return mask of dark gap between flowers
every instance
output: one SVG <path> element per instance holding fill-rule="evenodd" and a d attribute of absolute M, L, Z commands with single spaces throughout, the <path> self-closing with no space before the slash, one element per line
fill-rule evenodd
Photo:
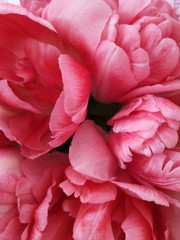
<path fill-rule="evenodd" d="M 91 95 L 88 104 L 88 110 L 87 114 L 86 119 L 93 120 L 93 121 L 107 132 L 111 131 L 110 130 L 110 126 L 108 124 L 107 126 L 107 121 L 113 116 L 122 108 L 122 104 L 115 103 L 107 104 L 96 101 Z M 69 151 L 69 147 L 70 147 L 73 136 L 71 136 L 65 143 L 58 147 L 51 150 L 50 152 L 57 151 L 65 153 L 68 153 Z"/>

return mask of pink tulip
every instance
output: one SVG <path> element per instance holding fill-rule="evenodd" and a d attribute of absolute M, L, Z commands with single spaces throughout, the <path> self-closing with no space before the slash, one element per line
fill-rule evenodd
<path fill-rule="evenodd" d="M 63 201 L 63 210 L 67 212 L 74 219 L 73 232 L 73 236 L 74 240 L 89 239 L 97 240 L 101 239 L 105 240 L 126 239 L 142 239 L 151 239 L 158 240 L 163 239 L 168 240 L 169 232 L 177 234 L 176 230 L 168 223 L 168 215 L 171 210 L 172 206 L 179 212 L 180 204 L 179 199 L 165 189 L 178 191 L 178 181 L 177 186 L 173 186 L 174 179 L 178 180 L 178 167 L 176 172 L 172 173 L 172 183 L 164 189 L 159 190 L 157 185 L 148 184 L 142 177 L 135 177 L 136 171 L 133 172 L 133 166 L 125 171 L 117 167 L 117 162 L 107 146 L 106 140 L 108 135 L 91 121 L 87 120 L 80 126 L 75 134 L 71 144 L 69 157 L 71 166 L 68 166 L 65 171 L 66 179 L 60 185 L 64 192 L 70 198 Z M 158 222 L 155 216 L 156 212 L 161 220 L 161 226 L 156 229 Z M 169 177 L 164 173 L 160 174 L 159 179 Z M 166 211 L 166 217 L 162 214 Z M 158 172 L 161 165 L 159 164 Z M 174 167 L 177 165 L 175 161 Z M 172 218 L 176 214 L 172 214 Z M 151 181 L 155 180 L 152 177 Z"/>
<path fill-rule="evenodd" d="M 131 2 L 133 1 L 119 1 L 118 6 L 113 6 L 113 11 L 116 11 L 110 17 L 103 31 L 101 41 L 96 51 L 93 72 L 94 70 L 95 79 L 93 82 L 93 94 L 96 99 L 102 102 L 119 102 L 126 101 L 136 96 L 154 92 L 154 87 L 156 86 L 158 92 L 165 91 L 166 84 L 169 83 L 167 91 L 173 90 L 174 78 L 179 77 L 180 73 L 175 74 L 177 68 L 179 70 L 179 48 L 178 44 L 180 39 L 179 35 L 173 33 L 178 31 L 180 25 L 168 3 L 164 1 L 146 1 L 138 0 Z M 177 84 L 177 88 L 180 89 L 180 80 Z M 135 93 L 130 93 L 133 89 Z M 173 75 L 173 79 L 169 77 Z M 138 90 L 141 91 L 138 95 Z"/>
<path fill-rule="evenodd" d="M 0 128 L 9 139 L 18 142 L 21 146 L 21 151 L 23 155 L 34 158 L 47 152 L 53 148 L 59 146 L 67 140 L 77 129 L 79 125 L 86 117 L 86 110 L 90 93 L 91 83 L 88 70 L 78 61 L 72 56 L 66 53 L 61 40 L 54 29 L 51 24 L 44 20 L 35 16 L 21 7 L 4 3 L 0 5 L 0 20 L 2 24 L 0 28 L 1 41 L 0 42 L 0 105 L 1 109 Z"/>
<path fill-rule="evenodd" d="M 108 103 L 113 102 L 124 102 L 138 96 L 150 93 L 166 92 L 180 89 L 179 55 L 179 47 L 180 35 L 179 33 L 180 25 L 175 13 L 167 1 L 160 0 L 134 0 L 133 2 L 129 0 L 114 1 L 110 0 L 95 0 L 91 1 L 85 0 L 69 0 L 65 1 L 61 0 L 53 0 L 48 4 L 43 1 L 31 1 L 27 4 L 23 1 L 23 5 L 31 9 L 37 13 L 38 5 L 42 17 L 47 19 L 51 22 L 63 39 L 67 47 L 73 51 L 91 68 L 93 76 L 93 85 L 92 92 L 94 97 L 99 101 Z"/>
<path fill-rule="evenodd" d="M 64 205 L 64 209 L 69 212 L 71 216 L 75 218 L 75 221 L 73 227 L 73 239 L 78 240 L 87 239 L 100 240 L 98 239 L 109 240 L 123 239 L 148 240 L 158 240 L 162 239 L 167 240 L 171 239 L 170 237 L 174 237 L 173 239 L 177 239 L 177 236 L 179 236 L 179 230 L 177 226 L 179 219 L 179 209 L 171 206 L 167 208 L 153 203 L 149 203 L 129 196 L 125 194 L 121 191 L 118 191 L 118 195 L 115 201 L 111 201 L 104 203 L 98 204 L 82 203 L 79 208 L 77 200 L 67 200 Z M 168 220 L 171 219 L 171 222 Z"/>
<path fill-rule="evenodd" d="M 59 184 L 63 181 L 64 177 L 64 171 L 68 164 L 68 160 L 66 155 L 57 152 L 53 152 L 55 153 L 45 155 L 36 159 L 36 162 L 29 159 L 25 160 L 22 165 L 22 170 L 24 175 L 19 182 L 16 191 L 19 215 L 20 222 L 24 225 L 24 230 L 21 236 L 21 240 L 32 239 L 41 240 L 45 240 L 50 239 L 55 240 L 59 238 L 59 236 L 65 236 L 68 240 L 72 239 L 72 231 L 73 219 L 69 217 L 67 213 L 62 210 L 62 204 L 64 200 L 64 196 L 62 191 L 59 187 Z"/>
<path fill-rule="evenodd" d="M 130 102 L 115 115 L 108 123 L 112 126 L 112 130 L 109 135 L 109 144 L 113 152 L 118 159 L 121 167 L 124 168 L 126 163 L 131 161 L 134 153 L 137 153 L 149 157 L 153 154 L 159 153 L 163 152 L 165 148 L 170 149 L 175 147 L 178 141 L 178 131 L 180 124 L 180 107 L 168 100 L 163 98 L 157 97 L 151 95 L 148 95 L 135 99 Z"/>

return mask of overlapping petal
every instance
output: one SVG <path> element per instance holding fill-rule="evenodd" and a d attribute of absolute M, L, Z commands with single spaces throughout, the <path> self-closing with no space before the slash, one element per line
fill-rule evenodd
<path fill-rule="evenodd" d="M 109 180 L 115 176 L 117 169 L 117 164 L 116 160 L 110 151 L 105 141 L 104 137 L 105 133 L 97 126 L 91 121 L 87 120 L 80 126 L 78 130 L 75 134 L 73 138 L 69 153 L 70 162 L 73 168 L 78 172 L 86 176 L 87 178 L 94 179 L 97 181 L 104 181 Z M 88 133 L 88 139 L 87 136 L 87 131 Z"/>
<path fill-rule="evenodd" d="M 0 60 L 1 64 L 0 71 L 0 93 L 1 119 L 1 129 L 10 140 L 14 140 L 20 144 L 22 154 L 31 158 L 35 158 L 64 143 L 76 130 L 78 126 L 86 117 L 87 107 L 91 86 L 91 81 L 89 72 L 86 67 L 72 56 L 65 54 L 65 50 L 61 39 L 58 35 L 53 26 L 47 21 L 35 16 L 24 8 L 7 4 L 0 4 L 0 32 L 1 36 L 0 45 Z M 13 42 L 8 39 L 11 34 Z M 65 125 L 61 126 L 63 121 Z"/>
<path fill-rule="evenodd" d="M 132 153 L 136 153 L 141 154 L 146 156 L 150 156 L 154 154 L 163 152 L 165 148 L 171 148 L 175 147 L 178 141 L 178 135 L 180 115 L 180 108 L 172 102 L 166 99 L 161 98 L 150 95 L 146 95 L 146 96 L 139 98 L 133 100 L 117 113 L 108 123 L 114 128 L 109 135 L 109 143 L 112 150 L 119 160 L 122 168 L 123 166 L 123 162 L 127 162 L 131 161 Z"/>

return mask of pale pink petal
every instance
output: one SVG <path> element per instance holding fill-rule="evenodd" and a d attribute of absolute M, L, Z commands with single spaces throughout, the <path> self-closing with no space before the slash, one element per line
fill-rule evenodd
<path fill-rule="evenodd" d="M 151 203 L 143 201 L 142 201 L 138 199 L 133 198 L 132 201 L 132 205 L 133 203 L 134 207 L 139 213 L 141 215 L 144 217 L 144 221 L 146 221 L 149 225 L 151 229 L 152 232 L 151 233 L 154 238 L 156 234 L 156 232 L 152 230 L 154 230 L 154 225 L 157 225 L 156 219 L 154 218 L 153 205 L 153 203 L 151 206 Z M 154 205 L 155 207 L 156 209 L 156 205 Z M 159 206 L 158 207 L 159 209 Z"/>
<path fill-rule="evenodd" d="M 150 86 L 139 87 L 118 98 L 117 102 L 126 102 L 136 97 L 147 94 L 167 93 L 170 93 L 174 91 L 180 90 L 180 80 L 176 79 L 175 80 L 167 82 L 161 82 L 161 83 Z"/>
<path fill-rule="evenodd" d="M 129 53 L 135 50 L 140 47 L 141 40 L 140 35 L 137 29 L 133 25 L 123 24 L 122 24 L 117 26 L 117 33 L 116 44 L 121 47 L 127 52 Z"/>
<path fill-rule="evenodd" d="M 149 224 L 142 215 L 136 208 L 135 208 L 130 211 L 130 212 L 126 217 L 122 224 L 122 228 L 125 233 L 126 238 L 124 239 L 131 240 L 131 239 L 138 240 L 151 240 L 152 238 L 152 233 L 151 235 L 152 230 Z"/>
<path fill-rule="evenodd" d="M 113 131 L 117 133 L 120 132 L 130 132 L 143 131 L 147 131 L 149 130 L 154 132 L 155 133 L 158 127 L 161 123 L 165 122 L 164 118 L 160 116 L 159 118 L 159 115 L 156 119 L 156 115 L 153 113 L 148 112 L 144 113 L 143 110 L 141 113 L 140 111 L 138 112 L 133 113 L 128 116 L 124 118 L 120 118 L 120 119 L 116 121 L 113 127 Z"/>
<path fill-rule="evenodd" d="M 80 185 L 84 185 L 84 184 L 86 181 L 87 180 L 86 177 L 76 171 L 70 166 L 71 167 L 68 167 L 65 171 L 67 177 L 73 184 Z"/>
<path fill-rule="evenodd" d="M 138 107 L 141 107 L 142 106 L 142 102 L 143 102 L 141 98 L 135 98 L 127 104 L 119 111 L 109 120 L 108 119 L 108 123 L 111 127 L 112 126 L 117 122 L 115 121 L 119 119 L 127 116 L 138 109 Z"/>
<path fill-rule="evenodd" d="M 110 215 L 111 211 L 111 205 L 110 203 L 106 203 L 104 204 L 83 204 L 80 209 L 74 224 L 73 232 L 73 236 L 75 240 L 90 239 L 97 240 L 101 239 L 106 240 L 114 240 L 114 238 L 111 225 L 111 219 Z"/>
<path fill-rule="evenodd" d="M 37 0 L 39 1 L 35 0 L 20 0 L 21 5 L 27 9 L 28 9 L 32 12 L 38 15 L 42 15 L 41 14 L 43 10 L 46 6 L 51 0 Z"/>
<path fill-rule="evenodd" d="M 170 35 L 172 31 L 172 20 L 170 19 L 168 19 L 164 21 L 159 24 L 158 25 L 158 26 L 160 29 L 162 33 L 162 38 L 166 38 L 171 36 Z"/>
<path fill-rule="evenodd" d="M 99 204 L 115 200 L 116 198 L 117 192 L 116 188 L 113 184 L 108 182 L 102 183 L 95 183 L 88 181 L 84 187 L 81 194 L 80 199 L 82 203 L 86 203 Z"/>
<path fill-rule="evenodd" d="M 171 74 L 171 73 L 175 68 L 178 62 L 179 58 L 179 48 L 174 40 L 173 40 L 169 38 L 166 38 L 161 40 L 157 47 L 153 48 L 152 52 L 150 54 L 150 61 L 151 73 L 151 77 L 161 81 L 169 75 Z"/>
<path fill-rule="evenodd" d="M 140 32 L 141 40 L 141 45 L 146 51 L 151 52 L 159 43 L 162 38 L 162 33 L 158 26 L 156 24 L 152 23 L 151 24 L 147 24 Z"/>
<path fill-rule="evenodd" d="M 140 48 L 137 49 L 131 53 L 130 53 L 129 57 L 131 62 L 131 65 L 134 75 L 138 82 L 142 81 L 149 76 L 150 72 L 149 59 L 149 57 L 147 53 L 144 49 Z"/>
<path fill-rule="evenodd" d="M 116 157 L 118 159 L 119 165 L 121 169 L 125 169 L 126 167 L 125 163 L 128 162 L 132 161 L 132 155 L 133 155 L 129 146 L 128 136 L 125 134 L 126 135 L 120 134 L 115 134 L 111 131 L 108 136 L 108 145 L 110 148 L 112 152 Z M 142 144 L 142 140 L 138 141 L 140 139 L 136 139 L 136 140 L 135 144 L 140 145 Z M 130 141 L 131 143 L 131 139 L 130 137 Z"/>
<path fill-rule="evenodd" d="M 73 122 L 76 123 L 80 123 L 85 119 L 86 115 L 86 111 L 90 93 L 91 87 L 91 83 L 90 74 L 86 68 L 76 60 L 74 59 L 69 55 L 62 54 L 59 59 L 59 63 L 62 75 L 62 79 L 64 86 L 64 104 L 65 112 L 70 116 L 71 116 Z"/>
<path fill-rule="evenodd" d="M 0 151 L 0 172 L 2 177 L 2 174 L 6 174 L 12 176 L 14 176 L 14 181 L 9 182 L 10 185 L 8 187 L 9 191 L 11 189 L 12 191 L 11 187 L 14 186 L 13 188 L 15 187 L 14 183 L 15 179 L 17 182 L 18 178 L 20 178 L 22 174 L 21 167 L 22 161 L 24 158 L 25 157 L 21 156 L 18 150 L 18 149 L 10 147 L 6 147 L 8 148 L 1 148 Z M 6 186 L 7 188 L 7 185 Z"/>
<path fill-rule="evenodd" d="M 157 186 L 161 188 L 167 189 L 179 192 L 180 190 L 180 180 L 179 182 L 180 174 L 180 153 L 178 149 L 176 150 L 167 150 L 163 152 L 165 153 L 155 154 L 151 156 L 153 157 L 138 156 L 140 155 L 135 156 L 133 161 L 132 162 L 127 164 L 127 168 L 130 170 L 133 175 L 139 179 L 142 179 L 150 183 L 155 186 Z"/>
<path fill-rule="evenodd" d="M 150 72 L 149 63 L 149 59 L 148 54 L 144 49 L 140 48 L 140 44 L 141 40 L 140 35 L 138 31 L 135 27 L 131 25 L 122 24 L 117 26 L 118 33 L 117 35 L 116 44 L 123 48 L 129 56 L 131 64 L 135 77 L 136 78 L 138 82 L 143 80 L 148 76 Z"/>
<path fill-rule="evenodd" d="M 104 134 L 99 127 L 95 125 L 92 121 L 85 121 L 79 128 L 75 134 L 73 138 L 69 153 L 69 156 L 71 164 L 75 170 L 89 178 L 100 180 L 106 180 L 110 179 L 114 176 L 117 169 L 117 163 L 105 142 L 103 138 Z M 86 136 L 88 131 L 88 137 Z"/>
<path fill-rule="evenodd" d="M 113 43 L 109 41 L 103 41 L 99 46 L 96 53 L 95 62 L 95 67 L 94 71 L 96 71 L 96 77 L 93 82 L 93 86 L 92 91 L 94 96 L 98 101 L 105 102 L 111 102 L 115 101 L 124 93 L 131 89 L 137 85 L 137 81 L 134 77 L 131 67 L 130 61 L 128 56 L 124 50 Z"/>
<path fill-rule="evenodd" d="M 88 0 L 75 0 L 77 1 L 69 0 L 65 1 L 53 0 L 48 6 L 43 13 L 43 17 L 47 19 L 53 24 L 64 40 L 76 49 L 82 56 L 86 56 L 85 60 L 90 64 L 93 56 L 99 43 L 103 29 L 107 21 L 111 14 L 111 10 L 109 6 L 105 2 L 97 0 L 90 1 Z M 96 19 L 96 21 L 93 20 Z"/>
<path fill-rule="evenodd" d="M 170 199 L 163 193 L 159 191 L 152 188 L 152 187 L 140 185 L 132 183 L 120 182 L 112 182 L 116 185 L 124 191 L 124 192 L 132 197 L 144 200 L 145 201 L 152 202 L 156 202 L 154 203 L 159 204 L 165 206 L 169 206 L 169 201 Z M 172 203 L 180 205 L 173 199 L 172 199 Z"/>
<path fill-rule="evenodd" d="M 178 30 L 180 26 L 180 22 L 172 18 L 171 19 L 172 23 L 171 38 L 176 39 L 174 40 L 178 43 L 180 40 L 180 32 Z"/>
<path fill-rule="evenodd" d="M 138 0 L 134 0 L 133 2 L 130 0 L 119 0 L 119 7 L 118 12 L 121 17 L 121 23 L 129 23 L 144 9 L 152 2 L 149 0 L 143 0 L 145 1 Z"/>
<path fill-rule="evenodd" d="M 63 192 L 68 196 L 72 195 L 73 193 L 74 195 L 74 197 L 77 198 L 80 196 L 82 188 L 81 186 L 78 186 L 70 182 L 69 180 L 67 180 L 63 181 L 61 184 L 60 182 L 60 186 L 59 184 L 60 188 L 62 188 Z"/>
<path fill-rule="evenodd" d="M 156 99 L 157 105 L 159 109 L 163 116 L 167 118 L 177 120 L 175 121 L 180 121 L 180 106 L 175 105 L 174 103 L 169 100 L 168 100 L 164 98 L 159 97 L 157 98 Z"/>
<path fill-rule="evenodd" d="M 80 186 L 73 184 L 68 180 L 66 180 L 60 184 L 60 186 L 68 197 L 73 194 L 75 198 L 80 198 L 80 200 L 82 203 L 86 203 L 99 204 L 115 200 L 116 198 L 117 192 L 116 188 L 113 184 L 108 182 L 102 183 L 96 183 L 91 181 L 87 181 L 84 185 L 85 186 Z"/>

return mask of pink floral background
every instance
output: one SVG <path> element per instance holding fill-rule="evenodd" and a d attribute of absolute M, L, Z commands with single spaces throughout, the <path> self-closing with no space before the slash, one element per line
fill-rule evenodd
<path fill-rule="evenodd" d="M 76 240 L 179 240 L 180 208 L 180 142 L 179 138 L 180 112 L 180 21 L 173 1 L 153 0 L 37 0 L 23 0 L 19 1 L 0 1 L 0 63 L 0 240 L 55 240 L 59 239 Z"/>

